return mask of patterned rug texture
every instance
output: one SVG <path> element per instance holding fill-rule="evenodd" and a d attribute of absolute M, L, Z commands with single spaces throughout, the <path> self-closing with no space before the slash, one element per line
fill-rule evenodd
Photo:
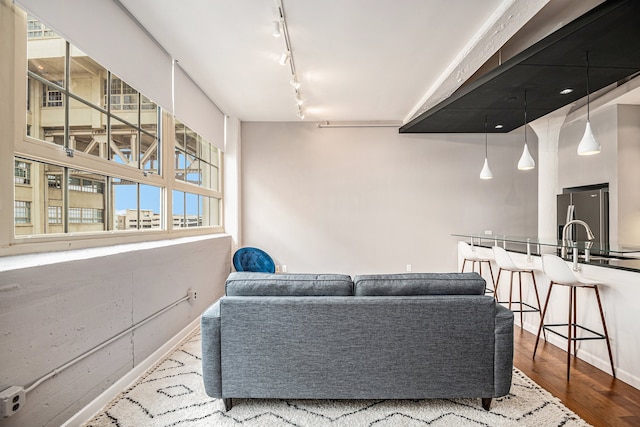
<path fill-rule="evenodd" d="M 272 400 L 234 399 L 232 410 L 225 413 L 222 401 L 208 397 L 204 390 L 201 367 L 201 337 L 198 329 L 184 341 L 167 357 L 147 372 L 133 385 L 122 393 L 83 426 L 88 427 L 159 427 L 182 426 L 186 427 L 215 426 L 347 426 L 351 427 L 368 426 L 384 427 L 409 426 L 589 426 L 550 394 L 515 368 L 510 395 L 493 400 L 491 411 L 482 410 L 480 399 L 375 400 Z"/>

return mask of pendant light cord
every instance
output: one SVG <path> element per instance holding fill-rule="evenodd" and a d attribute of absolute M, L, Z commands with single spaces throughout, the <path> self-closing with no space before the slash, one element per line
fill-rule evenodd
<path fill-rule="evenodd" d="M 526 132 L 527 124 L 527 101 L 526 90 L 525 88 L 524 95 L 524 134 L 525 146 L 527 143 L 527 130 Z"/>
<path fill-rule="evenodd" d="M 487 126 L 487 116 L 485 116 L 485 158 L 489 157 L 488 156 L 488 151 L 487 147 L 488 143 Z"/>
<path fill-rule="evenodd" d="M 590 52 L 586 51 L 586 64 L 587 84 L 587 121 L 591 120 L 590 119 L 590 100 L 589 79 L 589 53 Z"/>

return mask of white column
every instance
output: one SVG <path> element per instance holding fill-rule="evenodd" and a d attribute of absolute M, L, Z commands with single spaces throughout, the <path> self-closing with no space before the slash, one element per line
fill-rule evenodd
<path fill-rule="evenodd" d="M 529 124 L 536 134 L 538 139 L 538 238 L 545 240 L 554 240 L 557 235 L 557 226 L 556 195 L 560 190 L 558 183 L 558 145 L 560 132 L 571 105 L 567 105 Z"/>

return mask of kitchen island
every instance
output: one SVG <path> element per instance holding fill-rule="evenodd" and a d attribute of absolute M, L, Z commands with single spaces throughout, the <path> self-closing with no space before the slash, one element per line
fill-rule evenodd
<path fill-rule="evenodd" d="M 541 300 L 545 301 L 549 287 L 549 279 L 543 274 L 541 255 L 549 253 L 559 255 L 564 244 L 567 249 L 566 263 L 571 267 L 575 266 L 572 256 L 574 247 L 578 248 L 577 275 L 600 282 L 599 288 L 611 344 L 617 378 L 640 390 L 640 324 L 637 313 L 640 309 L 640 247 L 626 246 L 607 247 L 603 248 L 584 242 L 549 241 L 530 237 L 476 234 L 453 234 L 459 240 L 468 242 L 480 256 L 493 256 L 492 246 L 498 245 L 506 249 L 517 264 L 533 268 Z M 607 373 L 611 371 L 606 345 L 602 340 L 578 341 L 577 357 Z M 592 293 L 586 290 L 577 290 L 577 323 L 597 331 L 602 331 L 597 304 Z M 560 287 L 553 292 L 545 318 L 545 323 L 567 323 L 568 290 Z M 537 312 L 525 312 L 522 328 L 537 335 L 541 315 Z M 535 301 L 535 295 L 529 278 L 523 276 L 523 301 Z M 503 301 L 508 299 L 509 286 L 508 275 L 502 274 L 499 290 L 498 300 Z M 548 342 L 566 351 L 567 345 L 566 340 L 551 334 L 547 334 Z M 519 299 L 517 281 L 514 277 L 514 300 Z M 585 261 L 584 250 L 587 246 L 590 261 Z M 458 253 L 458 267 L 462 266 L 462 256 Z M 491 277 L 483 273 L 487 282 L 491 284 Z M 521 322 L 516 315 L 516 323 Z M 470 271 L 469 266 L 464 271 Z"/>

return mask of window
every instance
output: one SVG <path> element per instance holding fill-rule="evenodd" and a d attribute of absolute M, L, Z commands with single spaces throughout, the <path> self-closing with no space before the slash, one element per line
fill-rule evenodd
<path fill-rule="evenodd" d="M 69 223 L 75 223 L 73 224 L 81 223 L 82 221 L 82 213 L 81 208 L 69 208 L 68 217 L 69 215 Z"/>
<path fill-rule="evenodd" d="M 82 208 L 82 223 L 98 224 L 103 222 L 104 214 L 104 210 L 100 209 L 90 208 Z"/>
<path fill-rule="evenodd" d="M 52 46 L 49 40 L 31 39 L 28 44 L 27 125 L 29 136 L 124 165 L 156 174 L 161 174 L 159 155 L 161 150 L 159 134 L 160 110 L 157 105 L 134 88 L 104 68 L 77 48 L 58 37 Z M 65 79 L 64 72 L 67 59 L 70 67 L 69 82 Z M 69 109 L 51 107 L 64 107 L 68 102 Z M 95 101 L 103 98 L 103 103 Z M 60 52 L 66 53 L 59 57 Z"/>
<path fill-rule="evenodd" d="M 16 200 L 14 206 L 14 215 L 16 224 L 27 224 L 31 223 L 31 202 L 27 201 L 22 201 Z"/>
<path fill-rule="evenodd" d="M 13 191 L 3 192 L 2 198 L 14 203 L 14 237 L 16 243 L 30 241 L 21 237 L 46 236 L 53 242 L 78 238 L 95 240 L 107 235 L 104 231 L 117 231 L 121 237 L 104 241 L 140 241 L 144 232 L 169 234 L 174 230 L 203 227 L 212 227 L 205 232 L 222 231 L 219 214 L 222 196 L 219 186 L 220 151 L 195 131 L 177 121 L 177 128 L 182 128 L 182 136 L 176 132 L 162 133 L 163 121 L 168 121 L 163 129 L 171 129 L 175 119 L 134 87 L 64 39 L 30 15 L 27 19 L 27 68 L 22 64 L 15 63 L 16 72 L 25 73 L 26 135 L 14 143 L 14 176 Z M 180 171 L 168 177 L 162 170 L 174 160 L 173 156 L 162 157 L 164 143 L 169 146 L 168 151 L 179 151 L 184 161 Z M 172 204 L 181 206 L 180 213 L 173 215 L 171 203 L 173 192 L 181 197 Z"/>
<path fill-rule="evenodd" d="M 175 169 L 176 179 L 207 188 L 215 190 L 219 190 L 219 170 L 218 166 L 219 162 L 219 153 L 217 147 L 176 119 L 175 126 Z"/>
<path fill-rule="evenodd" d="M 15 166 L 14 173 L 15 177 L 14 180 L 16 184 L 30 184 L 31 178 L 30 179 L 31 173 L 31 167 L 30 163 L 15 160 Z"/>
<path fill-rule="evenodd" d="M 33 38 L 56 37 L 55 33 L 50 29 L 46 27 L 43 23 L 39 21 L 33 16 L 29 15 L 27 19 L 27 36 L 29 39 Z"/>
<path fill-rule="evenodd" d="M 126 83 L 117 77 L 112 76 L 111 80 L 110 103 L 111 110 L 138 110 L 138 92 Z M 104 80 L 104 94 L 108 93 L 106 86 L 108 81 Z M 146 102 L 150 102 L 148 98 Z"/>
<path fill-rule="evenodd" d="M 49 206 L 48 209 L 48 223 L 51 224 L 62 224 L 62 207 L 60 206 Z"/>
<path fill-rule="evenodd" d="M 63 107 L 63 92 L 51 86 L 43 85 L 42 107 Z M 59 84 L 61 82 L 55 82 Z"/>
<path fill-rule="evenodd" d="M 61 176 L 56 174 L 48 174 L 47 176 L 48 186 L 49 188 L 53 188 L 60 189 L 61 187 Z"/>

